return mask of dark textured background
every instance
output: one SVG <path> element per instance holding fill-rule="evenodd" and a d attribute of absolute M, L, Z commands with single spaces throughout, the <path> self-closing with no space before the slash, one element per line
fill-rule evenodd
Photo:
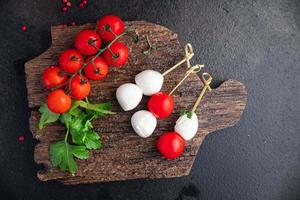
<path fill-rule="evenodd" d="M 2 199 L 109 199 L 165 199 L 169 200 L 190 199 L 225 199 L 300 200 L 300 194 L 300 110 L 299 106 L 300 56 L 300 0 L 243 1 L 221 0 L 142 1 L 99 1 L 91 0 L 87 7 L 81 10 L 73 6 L 69 14 L 61 13 L 61 0 L 0 0 L 0 64 L 1 70 L 0 133 L 0 183 Z M 178 33 L 182 43 L 191 42 L 195 48 L 196 62 L 206 63 L 206 68 L 216 78 L 215 85 L 229 78 L 237 79 L 245 83 L 248 89 L 248 104 L 239 124 L 234 127 L 211 134 L 204 141 L 190 175 L 186 177 L 166 180 L 141 180 L 73 186 L 64 186 L 57 182 L 40 182 L 36 177 L 36 172 L 40 167 L 33 162 L 33 150 L 35 143 L 28 128 L 29 111 L 27 105 L 24 70 L 24 63 L 47 49 L 51 43 L 50 26 L 75 21 L 79 24 L 92 22 L 107 13 L 114 13 L 126 20 L 145 20 L 163 25 Z M 19 143 L 17 137 L 22 134 L 26 135 L 25 142 Z M 22 24 L 28 25 L 28 31 L 24 33 L 19 29 Z M 72 0 L 74 4 L 79 2 Z"/>

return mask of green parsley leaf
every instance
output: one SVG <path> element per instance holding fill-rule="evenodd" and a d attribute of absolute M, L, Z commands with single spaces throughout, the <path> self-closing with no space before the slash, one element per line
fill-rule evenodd
<path fill-rule="evenodd" d="M 110 103 L 106 103 L 92 104 L 91 103 L 80 100 L 81 101 L 73 101 L 72 104 L 71 109 L 70 107 L 69 113 L 74 116 L 78 116 L 80 115 L 80 111 L 78 108 L 80 107 L 86 109 L 87 113 L 93 115 L 98 116 L 102 116 L 110 114 L 115 114 L 115 113 L 110 111 L 111 107 L 111 105 Z M 89 111 L 96 111 L 94 112 L 87 112 Z"/>
<path fill-rule="evenodd" d="M 97 132 L 91 131 L 87 131 L 86 130 L 85 135 L 83 139 L 83 142 L 85 145 L 87 149 L 100 149 L 102 147 L 102 143 L 101 142 L 100 137 Z"/>
<path fill-rule="evenodd" d="M 157 46 L 156 45 L 152 45 L 151 48 L 151 49 L 156 50 L 157 48 Z"/>
<path fill-rule="evenodd" d="M 97 149 L 101 148 L 101 144 L 100 137 L 97 132 L 92 131 L 93 126 L 91 122 L 94 116 L 92 115 L 83 115 L 85 114 L 78 116 L 73 118 L 73 119 L 70 124 L 70 130 L 72 137 L 72 139 L 73 143 L 81 145 L 85 145 L 87 149 Z"/>
<path fill-rule="evenodd" d="M 63 114 L 60 116 L 60 121 L 64 124 L 65 124 L 68 130 L 70 127 L 70 125 L 72 121 L 72 115 L 69 113 L 67 112 Z"/>
<path fill-rule="evenodd" d="M 72 103 L 70 110 L 69 108 L 69 113 L 73 115 L 74 111 L 75 113 L 77 112 L 79 111 L 75 111 L 80 107 L 85 108 L 87 108 L 87 103 L 81 100 L 77 101 L 79 100 L 73 100 Z"/>
<path fill-rule="evenodd" d="M 183 115 L 187 115 L 187 118 L 191 119 L 193 114 L 191 111 L 184 109 L 180 111 L 180 115 L 182 116 Z"/>
<path fill-rule="evenodd" d="M 39 123 L 39 129 L 42 129 L 46 124 L 54 122 L 58 120 L 60 115 L 60 114 L 53 113 L 53 112 L 49 110 L 46 104 L 43 104 L 39 109 L 40 114 L 41 112 L 41 117 Z"/>
<path fill-rule="evenodd" d="M 111 107 L 112 107 L 110 103 L 91 104 L 90 103 L 88 104 L 86 109 L 90 111 L 94 111 L 92 112 L 88 112 L 89 114 L 94 115 L 95 115 L 95 117 L 103 116 L 106 115 L 111 114 L 115 114 L 114 112 L 110 111 Z"/>
<path fill-rule="evenodd" d="M 125 31 L 127 35 L 131 37 L 131 38 L 134 43 L 138 43 L 139 41 L 140 40 L 138 35 L 133 31 Z"/>
<path fill-rule="evenodd" d="M 67 170 L 73 175 L 76 173 L 77 169 L 77 165 L 74 159 L 74 157 L 81 159 L 87 159 L 89 155 L 88 156 L 88 152 L 85 147 L 86 146 L 79 146 L 71 145 L 64 141 L 60 141 L 50 146 L 50 158 L 53 165 L 54 167 L 59 166 L 62 171 L 66 171 Z"/>
<path fill-rule="evenodd" d="M 85 133 L 84 132 L 90 129 L 87 126 L 85 129 L 85 125 L 87 122 L 87 115 L 83 114 L 81 115 L 73 118 L 73 119 L 70 124 L 70 132 L 72 136 L 72 139 L 73 143 L 81 145 L 83 144 L 83 138 Z"/>
<path fill-rule="evenodd" d="M 148 49 L 149 50 L 144 50 L 143 52 L 144 56 L 148 56 L 150 50 Z"/>
<path fill-rule="evenodd" d="M 180 116 L 185 115 L 187 111 L 186 109 L 182 109 L 181 111 L 180 109 Z"/>
<path fill-rule="evenodd" d="M 81 117 L 78 118 L 78 117 L 73 121 L 70 127 L 70 131 L 72 136 L 72 140 L 75 144 L 84 145 L 89 149 L 99 149 L 101 146 L 100 136 L 95 132 L 93 131 L 92 130 L 93 127 L 91 121 L 93 119 L 90 119 L 85 116 L 81 116 Z"/>
<path fill-rule="evenodd" d="M 66 126 L 67 132 L 64 140 L 51 145 L 50 148 L 50 158 L 53 166 L 57 166 L 63 171 L 68 171 L 74 175 L 77 170 L 77 166 L 75 158 L 84 159 L 88 159 L 88 149 L 100 149 L 102 146 L 101 139 L 98 133 L 92 130 L 93 129 L 92 120 L 97 117 L 115 113 L 110 111 L 111 107 L 111 103 L 90 104 L 87 99 L 86 101 L 73 101 L 70 110 L 64 114 L 58 115 L 59 120 Z M 70 131 L 74 145 L 68 144 L 67 139 Z"/>
<path fill-rule="evenodd" d="M 81 109 L 79 108 L 74 108 L 76 109 L 69 110 L 68 114 L 69 113 L 71 115 L 76 117 L 77 116 L 81 115 L 82 113 Z"/>

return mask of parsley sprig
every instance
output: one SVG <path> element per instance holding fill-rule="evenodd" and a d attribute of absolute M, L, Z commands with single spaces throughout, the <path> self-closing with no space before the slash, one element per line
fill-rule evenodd
<path fill-rule="evenodd" d="M 63 114 L 55 114 L 49 110 L 46 104 L 42 105 L 39 110 L 41 116 L 39 124 L 39 128 L 42 129 L 47 124 L 55 122 L 59 120 L 63 124 L 65 125 L 66 129 L 64 140 L 62 140 L 50 145 L 50 158 L 53 166 L 57 166 L 63 171 L 68 171 L 74 176 L 78 168 L 75 159 L 86 159 L 90 156 L 88 150 L 94 150 L 102 148 L 101 138 L 98 133 L 93 130 L 92 120 L 98 117 L 107 115 L 115 113 L 110 111 L 112 105 L 109 103 L 91 104 L 87 99 L 84 101 L 73 101 L 71 107 L 69 111 Z M 68 137 L 71 136 L 71 139 Z"/>
<path fill-rule="evenodd" d="M 186 115 L 187 117 L 187 118 L 191 119 L 193 114 L 193 112 L 186 109 L 184 109 L 180 111 L 180 116 Z"/>

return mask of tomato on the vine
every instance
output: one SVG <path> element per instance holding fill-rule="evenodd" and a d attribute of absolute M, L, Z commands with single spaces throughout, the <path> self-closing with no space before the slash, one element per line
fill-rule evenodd
<path fill-rule="evenodd" d="M 128 50 L 126 46 L 122 43 L 118 42 L 114 42 L 109 48 L 103 52 L 103 57 L 107 64 L 114 67 L 120 67 L 126 63 L 128 58 Z"/>
<path fill-rule="evenodd" d="M 100 80 L 104 78 L 108 73 L 108 66 L 107 64 L 102 57 L 99 56 L 95 58 L 94 61 L 92 61 L 90 60 L 94 58 L 92 57 L 90 57 L 85 61 L 90 63 L 84 67 L 84 72 L 87 78 L 93 80 Z"/>
<path fill-rule="evenodd" d="M 47 68 L 43 71 L 42 80 L 44 85 L 47 89 L 51 89 L 55 87 L 59 87 L 63 85 L 67 80 L 68 77 L 67 76 L 59 67 L 55 66 L 51 66 Z"/>
<path fill-rule="evenodd" d="M 108 15 L 103 17 L 97 21 L 97 25 L 98 31 L 101 37 L 102 38 L 106 41 L 111 41 L 116 37 L 114 36 L 119 35 L 123 33 L 124 31 L 124 24 L 122 20 L 117 16 L 112 15 Z"/>
<path fill-rule="evenodd" d="M 96 31 L 90 29 L 86 29 L 81 31 L 77 34 L 77 35 L 75 39 L 75 46 L 77 50 L 81 53 L 85 55 L 93 55 L 97 53 L 100 47 L 102 42 L 101 39 Z"/>
<path fill-rule="evenodd" d="M 52 91 L 47 97 L 47 105 L 50 111 L 55 112 L 53 113 L 58 113 L 60 114 L 66 112 L 70 109 L 71 105 L 71 100 L 70 96 L 69 96 L 61 89 L 57 89 L 59 90 Z"/>
<path fill-rule="evenodd" d="M 151 96 L 148 102 L 148 107 L 149 111 L 153 113 L 157 118 L 163 119 L 167 117 L 172 113 L 174 106 L 174 102 L 172 97 L 168 94 L 161 92 L 160 92 Z"/>
<path fill-rule="evenodd" d="M 178 133 L 174 132 L 168 132 L 163 134 L 159 137 L 159 138 L 156 144 L 158 151 L 165 157 L 169 159 L 174 159 L 180 156 L 184 150 L 185 148 L 185 142 L 184 140 Z"/>
<path fill-rule="evenodd" d="M 60 54 L 59 60 L 59 64 L 62 70 L 63 70 L 69 73 L 75 73 L 81 68 L 83 61 L 83 56 L 77 51 L 73 49 L 69 49 L 64 51 Z"/>
<path fill-rule="evenodd" d="M 77 100 L 80 100 L 88 96 L 90 92 L 91 86 L 89 80 L 85 77 L 81 75 L 77 75 L 73 77 L 71 81 L 70 86 L 71 94 L 70 92 L 71 97 Z"/>

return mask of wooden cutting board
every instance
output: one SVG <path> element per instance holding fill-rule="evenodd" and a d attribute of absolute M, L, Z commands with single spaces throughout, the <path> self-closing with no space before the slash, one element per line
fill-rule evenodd
<path fill-rule="evenodd" d="M 155 148 L 155 142 L 159 135 L 167 131 L 172 131 L 176 120 L 179 116 L 179 111 L 184 108 L 191 108 L 201 91 L 202 83 L 196 74 L 192 74 L 182 86 L 174 93 L 175 109 L 172 116 L 164 120 L 158 120 L 158 127 L 152 136 L 146 139 L 141 138 L 135 134 L 130 124 L 130 118 L 135 111 L 147 108 L 148 97 L 144 97 L 140 105 L 134 111 L 128 112 L 122 111 L 115 97 L 116 88 L 124 83 L 133 82 L 136 74 L 146 69 L 152 69 L 163 72 L 183 58 L 184 47 L 179 44 L 177 34 L 162 26 L 142 21 L 125 22 L 125 27 L 139 35 L 140 41 L 136 44 L 127 36 L 121 39 L 127 46 L 129 50 L 129 59 L 127 64 L 121 68 L 110 68 L 109 74 L 104 80 L 92 83 L 91 102 L 112 102 L 113 106 L 112 110 L 118 113 L 112 116 L 106 116 L 93 121 L 94 129 L 101 134 L 104 147 L 100 150 L 91 151 L 88 160 L 77 160 L 79 169 L 77 175 L 73 176 L 66 172 L 61 172 L 58 168 L 52 167 L 49 158 L 49 145 L 54 142 L 63 138 L 64 134 L 64 127 L 59 124 L 52 124 L 41 130 L 37 128 L 39 117 L 37 108 L 45 102 L 48 92 L 43 87 L 41 81 L 41 74 L 46 67 L 57 64 L 59 54 L 62 50 L 73 47 L 74 36 L 82 29 L 95 27 L 95 24 L 88 24 L 63 28 L 57 26 L 51 28 L 52 43 L 49 49 L 39 56 L 31 60 L 25 64 L 26 80 L 29 106 L 32 110 L 29 121 L 33 137 L 39 141 L 35 148 L 34 155 L 35 163 L 44 164 L 45 169 L 37 172 L 38 178 L 43 181 L 58 179 L 65 184 L 75 184 L 114 181 L 144 178 L 148 179 L 178 177 L 188 175 L 191 169 L 200 146 L 205 136 L 209 133 L 232 126 L 238 122 L 246 104 L 246 89 L 243 84 L 235 80 L 227 80 L 217 88 L 205 95 L 197 113 L 199 120 L 199 130 L 195 138 L 187 142 L 186 149 L 181 157 L 172 161 L 162 158 Z M 170 91 L 180 81 L 187 67 L 183 64 L 180 68 L 166 76 L 162 91 Z M 152 44 L 156 46 L 156 50 L 152 50 L 147 57 L 142 52 L 149 47 L 145 37 L 147 36 Z"/>

